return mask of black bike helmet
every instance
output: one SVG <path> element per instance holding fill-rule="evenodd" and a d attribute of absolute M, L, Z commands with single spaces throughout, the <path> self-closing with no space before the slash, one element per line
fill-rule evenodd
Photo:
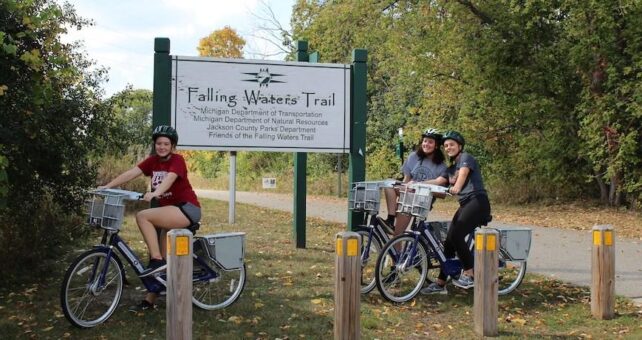
<path fill-rule="evenodd" d="M 444 141 L 448 139 L 451 139 L 455 141 L 463 147 L 461 148 L 463 148 L 465 144 L 465 140 L 463 136 L 458 132 L 456 131 L 448 131 L 444 134 L 443 138 L 443 142 Z"/>
<path fill-rule="evenodd" d="M 178 141 L 178 135 L 176 131 L 173 127 L 165 125 L 159 125 L 153 130 L 152 137 L 153 141 L 155 142 L 158 137 L 165 137 L 169 138 L 172 144 L 176 145 Z"/>
<path fill-rule="evenodd" d="M 422 132 L 422 138 L 429 138 L 433 139 L 438 143 L 436 144 L 441 144 L 442 138 L 442 134 L 436 129 L 432 128 L 428 128 Z"/>

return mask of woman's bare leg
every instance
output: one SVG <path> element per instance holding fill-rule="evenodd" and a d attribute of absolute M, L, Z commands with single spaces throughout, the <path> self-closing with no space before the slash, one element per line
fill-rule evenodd
<path fill-rule="evenodd" d="M 146 209 L 137 213 L 136 220 L 140 230 L 147 245 L 151 258 L 158 259 L 162 259 L 163 258 L 158 236 L 154 227 L 167 230 L 170 229 L 184 228 L 188 226 L 190 222 L 180 209 L 174 206 L 165 206 L 163 207 Z M 167 247 L 164 243 L 163 248 Z"/>

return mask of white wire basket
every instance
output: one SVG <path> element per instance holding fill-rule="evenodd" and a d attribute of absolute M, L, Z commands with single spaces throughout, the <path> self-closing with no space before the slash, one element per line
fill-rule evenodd
<path fill-rule="evenodd" d="M 396 181 L 392 180 L 383 180 L 381 181 L 366 181 L 353 183 L 349 193 L 348 201 L 349 209 L 358 212 L 366 212 L 375 214 L 379 214 L 380 204 L 380 188 L 392 187 Z"/>
<path fill-rule="evenodd" d="M 112 189 L 104 189 L 90 192 L 90 198 L 85 202 L 88 215 L 88 223 L 94 227 L 99 227 L 112 230 L 119 230 L 122 224 L 124 215 L 125 207 L 124 200 L 131 200 L 138 199 L 139 193 L 122 190 Z"/>
<path fill-rule="evenodd" d="M 433 193 L 446 193 L 446 188 L 434 185 L 417 183 L 408 185 L 401 189 L 397 205 L 397 212 L 399 213 L 412 215 L 420 219 L 425 220 L 428 216 L 431 209 L 433 198 Z"/>

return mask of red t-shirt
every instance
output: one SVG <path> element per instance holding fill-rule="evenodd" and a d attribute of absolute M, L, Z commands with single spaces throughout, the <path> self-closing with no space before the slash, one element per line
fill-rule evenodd
<path fill-rule="evenodd" d="M 200 205 L 188 179 L 186 163 L 182 155 L 178 154 L 172 153 L 168 161 L 163 161 L 156 155 L 150 156 L 137 165 L 145 175 L 151 177 L 151 187 L 153 192 L 157 188 L 169 172 L 175 173 L 178 177 L 170 187 L 159 199 L 160 206 L 174 205 L 186 202 L 188 202 L 200 207 Z"/>

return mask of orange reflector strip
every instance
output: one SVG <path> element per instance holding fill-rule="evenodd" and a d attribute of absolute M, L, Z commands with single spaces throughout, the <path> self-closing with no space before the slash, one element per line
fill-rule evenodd
<path fill-rule="evenodd" d="M 189 253 L 189 237 L 187 236 L 177 236 L 176 239 L 176 254 L 177 256 L 181 256 L 188 255 Z"/>
<path fill-rule="evenodd" d="M 483 234 L 476 234 L 475 237 L 475 249 L 479 251 L 484 250 L 484 239 Z"/>
<path fill-rule="evenodd" d="M 496 251 L 496 235 L 494 234 L 487 234 L 486 243 L 486 250 L 489 251 Z"/>
<path fill-rule="evenodd" d="M 604 234 L 605 238 L 604 240 L 604 244 L 607 246 L 612 246 L 613 244 L 613 232 L 611 231 L 605 231 Z"/>
<path fill-rule="evenodd" d="M 601 232 L 599 230 L 595 230 L 594 232 L 593 230 L 593 244 L 598 246 L 602 244 L 601 236 Z"/>
<path fill-rule="evenodd" d="M 347 256 L 357 256 L 358 254 L 358 239 L 348 239 L 347 242 Z"/>

